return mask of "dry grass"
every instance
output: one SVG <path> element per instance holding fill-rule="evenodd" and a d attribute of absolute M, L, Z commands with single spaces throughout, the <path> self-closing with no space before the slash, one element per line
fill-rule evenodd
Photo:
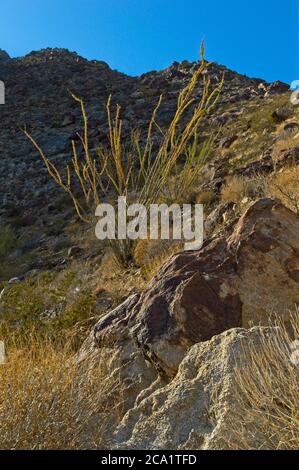
<path fill-rule="evenodd" d="M 286 136 L 283 138 L 277 139 L 273 147 L 272 157 L 275 165 L 281 154 L 281 153 L 296 147 L 299 147 L 299 135 L 298 133 L 295 135 Z M 279 135 L 285 135 L 281 131 Z"/>
<path fill-rule="evenodd" d="M 280 199 L 283 204 L 298 214 L 299 214 L 299 166 L 294 167 L 289 167 L 283 169 L 277 173 L 269 180 L 268 185 L 268 190 L 272 197 Z"/>
<path fill-rule="evenodd" d="M 207 205 L 211 204 L 215 195 L 214 194 L 211 190 L 204 190 L 206 191 L 202 191 L 196 195 L 195 200 L 196 204 L 200 204 Z"/>
<path fill-rule="evenodd" d="M 160 268 L 168 258 L 174 254 L 179 252 L 183 250 L 183 245 L 181 242 L 173 240 L 153 240 L 148 239 L 144 240 L 137 240 L 134 251 L 134 260 L 137 265 L 141 267 L 141 271 L 146 280 L 150 280 L 156 275 Z"/>
<path fill-rule="evenodd" d="M 23 347 L 19 343 L 9 349 L 6 363 L 0 366 L 0 449 L 70 449 L 105 448 L 109 431 L 113 425 L 119 418 L 121 399 L 120 385 L 116 379 L 109 379 L 109 359 L 104 357 L 97 364 L 86 369 L 73 360 L 71 350 L 67 347 L 54 346 L 51 342 L 42 342 L 33 335 L 30 346 Z"/>
<path fill-rule="evenodd" d="M 233 202 L 239 205 L 246 200 L 250 201 L 260 197 L 269 197 L 278 199 L 287 207 L 298 214 L 299 214 L 299 166 L 287 166 L 269 176 L 257 175 L 250 178 L 239 176 L 231 176 L 221 188 L 221 202 Z"/>
<path fill-rule="evenodd" d="M 298 392 L 299 386 L 299 343 L 294 344 L 294 340 L 299 338 L 299 310 L 292 317 L 288 328 L 280 321 L 275 322 L 277 329 L 275 333 L 265 333 L 259 346 L 255 347 L 251 344 L 244 345 L 242 353 L 245 366 L 236 371 L 236 394 L 230 415 L 229 430 L 231 437 L 229 445 L 232 449 L 249 449 L 294 450 L 299 448 L 299 396 Z M 297 358 L 297 365 L 293 362 Z"/>
<path fill-rule="evenodd" d="M 127 267 L 121 266 L 116 262 L 111 253 L 108 251 L 103 258 L 102 262 L 96 274 L 96 283 L 101 285 L 106 291 L 110 293 L 113 299 L 113 305 L 114 307 L 125 300 L 130 295 L 137 290 L 142 290 L 145 286 L 144 280 L 143 280 L 138 267 L 134 266 Z"/>
<path fill-rule="evenodd" d="M 258 198 L 265 197 L 273 197 L 269 189 L 269 185 L 270 177 L 265 176 L 261 174 L 256 174 L 250 177 L 236 176 L 232 176 L 226 180 L 226 183 L 222 186 L 221 191 L 221 202 L 235 202 L 238 206 L 245 205 L 249 202 Z"/>
<path fill-rule="evenodd" d="M 240 203 L 246 196 L 247 192 L 247 182 L 245 178 L 237 176 L 233 176 L 228 179 L 221 189 L 221 201 L 225 203 L 228 202 Z"/>

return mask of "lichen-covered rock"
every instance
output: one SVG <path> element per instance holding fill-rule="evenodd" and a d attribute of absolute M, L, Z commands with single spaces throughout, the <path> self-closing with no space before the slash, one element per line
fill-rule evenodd
<path fill-rule="evenodd" d="M 246 358 L 242 352 L 247 343 L 258 350 L 265 335 L 275 334 L 275 329 L 255 327 L 249 330 L 234 329 L 216 336 L 209 341 L 194 345 L 182 362 L 176 376 L 169 384 L 154 391 L 147 396 L 124 416 L 114 435 L 112 446 L 116 449 L 177 449 L 182 450 L 213 449 L 225 449 L 229 437 L 227 425 L 232 407 L 236 410 L 237 404 L 234 399 L 235 383 L 235 371 L 246 366 Z"/>

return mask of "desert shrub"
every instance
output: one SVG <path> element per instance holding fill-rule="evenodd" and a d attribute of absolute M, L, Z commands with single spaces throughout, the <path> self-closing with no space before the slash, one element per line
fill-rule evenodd
<path fill-rule="evenodd" d="M 299 214 L 299 167 L 295 166 L 291 167 L 287 166 L 269 176 L 257 174 L 249 178 L 237 176 L 233 176 L 221 187 L 221 202 L 233 202 L 239 205 L 245 200 L 254 200 L 261 197 L 268 197 L 278 199 L 287 207 Z"/>
<path fill-rule="evenodd" d="M 213 191 L 209 190 L 204 190 L 197 194 L 196 193 L 195 201 L 197 204 L 210 205 L 213 200 L 214 196 L 214 195 Z"/>
<path fill-rule="evenodd" d="M 247 185 L 247 181 L 244 177 L 238 176 L 233 176 L 228 179 L 221 189 L 221 201 L 227 203 L 225 202 L 230 202 L 239 203 L 246 197 L 248 184 Z"/>
<path fill-rule="evenodd" d="M 281 169 L 281 171 L 277 173 L 269 180 L 268 185 L 268 191 L 272 197 L 280 199 L 282 203 L 298 214 L 299 214 L 299 166 Z"/>
<path fill-rule="evenodd" d="M 286 326 L 280 321 L 275 322 L 272 332 L 266 329 L 263 335 L 261 343 L 257 348 L 251 344 L 244 345 L 241 354 L 241 364 L 244 360 L 244 366 L 235 372 L 236 387 L 233 399 L 234 404 L 232 408 L 228 425 L 230 438 L 228 445 L 234 449 L 296 450 L 299 446 L 299 396 L 298 392 L 299 382 L 298 340 L 299 336 L 299 310 L 291 318 L 290 325 Z"/>
<path fill-rule="evenodd" d="M 84 125 L 83 135 L 79 135 L 80 144 L 84 151 L 83 157 L 79 156 L 76 142 L 72 140 L 72 165 L 66 167 L 66 180 L 54 164 L 46 157 L 38 144 L 25 129 L 24 132 L 34 145 L 46 166 L 49 173 L 55 181 L 70 197 L 80 218 L 89 223 L 96 207 L 101 202 L 103 193 L 106 201 L 115 202 L 117 196 L 126 196 L 129 202 L 139 202 L 147 207 L 151 203 L 158 200 L 167 185 L 169 178 L 176 175 L 177 189 L 183 194 L 200 172 L 205 158 L 209 152 L 209 142 L 203 145 L 198 152 L 196 144 L 196 136 L 200 123 L 216 104 L 221 90 L 222 81 L 211 91 L 210 82 L 205 73 L 209 65 L 204 59 L 202 46 L 202 59 L 188 84 L 180 93 L 176 110 L 170 123 L 166 129 L 161 129 L 157 121 L 157 114 L 162 101 L 161 96 L 153 113 L 144 139 L 139 131 L 132 131 L 130 139 L 125 140 L 122 135 L 122 123 L 119 105 L 112 117 L 110 96 L 107 103 L 107 114 L 109 130 L 109 145 L 99 147 L 95 153 L 90 152 L 88 122 L 83 99 L 72 95 L 81 108 Z M 120 263 L 127 264 L 132 260 L 133 243 L 129 240 L 116 240 L 110 241 L 114 254 Z M 195 99 L 195 90 L 200 82 L 201 92 L 199 99 Z M 80 189 L 79 194 L 75 189 L 76 184 Z"/>
<path fill-rule="evenodd" d="M 268 189 L 268 179 L 260 174 L 256 174 L 250 177 L 237 176 L 233 176 L 228 179 L 221 189 L 221 202 L 233 202 L 240 205 L 245 198 L 249 200 L 254 200 L 261 197 L 266 197 Z"/>
<path fill-rule="evenodd" d="M 75 361 L 70 348 L 66 345 L 62 347 L 32 335 L 30 343 L 21 349 L 19 344 L 8 347 L 6 362 L 0 365 L 0 449 L 74 449 L 105 448 L 107 444 L 106 440 L 109 432 L 118 419 L 121 408 L 122 398 L 121 388 L 117 376 L 110 376 L 109 365 L 109 358 L 103 354 L 96 363 L 87 367 Z"/>
<path fill-rule="evenodd" d="M 46 302 L 42 287 L 31 280 L 29 278 L 27 281 L 14 284 L 8 291 L 4 293 L 1 299 L 0 312 L 0 331 L 1 339 L 9 337 L 10 333 L 17 330 L 21 334 L 34 324 L 38 325 L 40 322 L 40 316 L 42 312 L 46 307 Z"/>

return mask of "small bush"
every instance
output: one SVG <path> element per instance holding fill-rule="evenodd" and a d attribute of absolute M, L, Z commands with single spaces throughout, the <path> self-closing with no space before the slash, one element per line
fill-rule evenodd
<path fill-rule="evenodd" d="M 210 190 L 206 190 L 197 194 L 195 200 L 196 204 L 199 204 L 208 205 L 212 202 L 214 197 L 214 193 Z"/>
<path fill-rule="evenodd" d="M 247 182 L 245 178 L 237 176 L 233 176 L 222 186 L 221 191 L 221 201 L 225 203 L 228 202 L 240 203 L 246 196 L 247 192 L 247 186 L 248 188 Z"/>
<path fill-rule="evenodd" d="M 281 200 L 283 204 L 298 214 L 299 214 L 299 166 L 295 167 L 285 168 L 281 171 L 275 174 L 270 180 L 268 184 L 269 192 L 272 197 L 277 198 Z"/>
<path fill-rule="evenodd" d="M 59 281 L 55 283 L 51 276 L 46 273 L 38 279 L 30 279 L 15 284 L 3 294 L 0 306 L 0 339 L 4 339 L 10 343 L 12 337 L 18 336 L 21 340 L 23 338 L 25 342 L 29 332 L 33 329 L 40 338 L 49 337 L 56 339 L 60 338 L 65 341 L 66 337 L 70 335 L 70 329 L 78 323 L 92 318 L 93 310 L 96 300 L 94 296 L 87 292 L 78 294 L 70 299 L 68 294 L 69 290 L 71 291 L 76 278 L 75 274 L 71 272 L 65 272 Z"/>

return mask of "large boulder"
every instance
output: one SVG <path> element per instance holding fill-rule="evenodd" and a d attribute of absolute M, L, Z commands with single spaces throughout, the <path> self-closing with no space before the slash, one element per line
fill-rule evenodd
<path fill-rule="evenodd" d="M 267 324 L 270 314 L 277 313 L 287 320 L 289 313 L 299 302 L 299 217 L 278 201 L 267 199 L 262 199 L 253 204 L 239 220 L 227 227 L 221 236 L 206 241 L 203 247 L 198 251 L 181 253 L 173 257 L 165 264 L 140 297 L 136 296 L 122 306 L 99 321 L 93 332 L 93 343 L 97 348 L 108 344 L 113 344 L 125 351 L 128 343 L 141 361 L 141 355 L 165 380 L 174 377 L 183 358 L 193 344 L 206 341 L 228 329 L 242 326 L 247 327 L 253 324 Z"/>
<path fill-rule="evenodd" d="M 255 327 L 249 330 L 239 329 L 234 329 L 216 336 L 209 341 L 194 345 L 182 362 L 175 378 L 167 385 L 149 394 L 136 406 L 127 413 L 117 428 L 111 446 L 118 449 L 144 449 L 148 450 L 167 449 L 189 450 L 204 449 L 225 449 L 232 438 L 229 425 L 230 415 L 232 408 L 237 414 L 236 385 L 236 371 L 243 370 L 246 365 L 246 346 L 249 345 L 257 351 L 261 350 L 267 336 L 276 334 L 275 328 Z M 260 444 L 257 434 L 253 443 L 253 448 L 257 448 Z M 253 431 L 248 428 L 248 435 L 254 435 Z"/>

